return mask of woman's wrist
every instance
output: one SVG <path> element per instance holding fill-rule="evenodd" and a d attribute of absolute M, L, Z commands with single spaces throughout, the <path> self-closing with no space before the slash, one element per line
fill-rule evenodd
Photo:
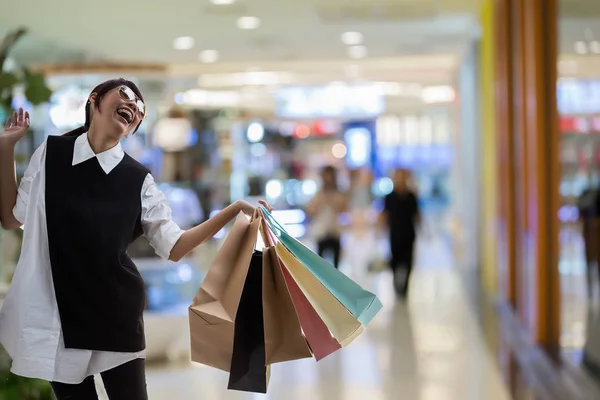
<path fill-rule="evenodd" d="M 5 153 L 14 153 L 14 151 L 16 144 L 14 141 L 9 139 L 8 137 L 0 135 L 0 152 Z"/>
<path fill-rule="evenodd" d="M 240 213 L 239 212 L 243 211 L 243 204 L 241 200 L 237 200 L 230 206 L 232 206 L 234 210 L 236 215 Z"/>

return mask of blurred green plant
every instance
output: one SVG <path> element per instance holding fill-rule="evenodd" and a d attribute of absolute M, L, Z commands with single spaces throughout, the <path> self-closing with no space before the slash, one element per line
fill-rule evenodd
<path fill-rule="evenodd" d="M 13 98 L 16 86 L 24 86 L 24 93 L 25 97 L 32 105 L 36 106 L 49 101 L 52 93 L 46 84 L 44 75 L 39 73 L 34 73 L 22 66 L 8 70 L 5 65 L 10 51 L 15 45 L 28 31 L 24 28 L 20 28 L 7 34 L 0 43 L 0 108 L 7 114 L 11 114 Z"/>

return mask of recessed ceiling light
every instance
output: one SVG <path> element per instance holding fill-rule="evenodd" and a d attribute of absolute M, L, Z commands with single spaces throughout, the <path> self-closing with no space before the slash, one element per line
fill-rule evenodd
<path fill-rule="evenodd" d="M 188 50 L 192 48 L 193 48 L 195 42 L 193 38 L 188 36 L 183 36 L 185 37 L 180 37 L 176 38 L 173 42 L 173 47 L 177 50 Z"/>
<path fill-rule="evenodd" d="M 204 62 L 205 63 L 213 63 L 219 60 L 219 52 L 215 50 L 205 50 L 200 53 L 199 57 L 200 61 Z"/>
<path fill-rule="evenodd" d="M 348 56 L 355 59 L 359 59 L 364 58 L 366 57 L 368 52 L 366 47 L 364 46 L 359 45 L 357 46 L 352 46 L 348 48 Z"/>
<path fill-rule="evenodd" d="M 363 43 L 363 36 L 361 33 L 357 32 L 344 32 L 341 37 L 341 41 L 346 45 L 359 45 Z"/>
<path fill-rule="evenodd" d="M 240 29 L 247 30 L 251 30 L 256 29 L 260 26 L 261 22 L 259 18 L 252 16 L 246 16 L 238 18 L 237 23 L 237 27 Z"/>
<path fill-rule="evenodd" d="M 217 5 L 230 5 L 235 3 L 235 0 L 210 0 L 212 4 Z"/>
<path fill-rule="evenodd" d="M 586 43 L 582 41 L 579 41 L 575 43 L 575 49 L 576 53 L 581 54 L 586 54 L 587 52 L 587 45 Z"/>
<path fill-rule="evenodd" d="M 594 41 L 590 42 L 589 46 L 592 53 L 599 54 L 600 52 L 600 42 L 598 41 Z"/>

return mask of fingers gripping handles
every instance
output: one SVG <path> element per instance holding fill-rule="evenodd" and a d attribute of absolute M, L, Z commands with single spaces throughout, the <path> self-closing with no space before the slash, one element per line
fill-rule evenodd
<path fill-rule="evenodd" d="M 272 247 L 276 245 L 276 240 L 268 226 L 267 218 L 264 213 L 262 207 L 258 207 L 260 208 L 256 208 L 252 216 L 252 221 L 260 218 L 261 222 L 259 226 L 259 231 L 264 242 L 268 247 Z"/>

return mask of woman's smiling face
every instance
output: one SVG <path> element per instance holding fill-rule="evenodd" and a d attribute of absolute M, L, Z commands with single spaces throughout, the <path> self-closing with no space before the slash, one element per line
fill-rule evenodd
<path fill-rule="evenodd" d="M 102 131 L 116 139 L 119 139 L 127 135 L 137 127 L 145 116 L 145 105 L 128 86 L 122 85 L 106 93 L 100 100 L 100 104 L 96 104 L 97 94 L 93 93 L 90 95 L 92 124 L 97 127 Z"/>

